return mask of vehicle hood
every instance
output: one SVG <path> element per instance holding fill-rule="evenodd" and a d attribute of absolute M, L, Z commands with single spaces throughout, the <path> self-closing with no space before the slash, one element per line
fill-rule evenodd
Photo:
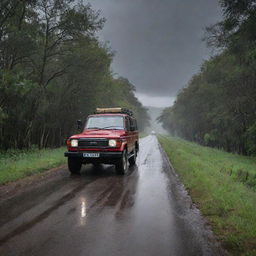
<path fill-rule="evenodd" d="M 124 130 L 93 130 L 89 129 L 91 130 L 84 130 L 82 133 L 71 136 L 70 138 L 74 139 L 85 138 L 116 138 L 121 137 L 126 134 Z"/>

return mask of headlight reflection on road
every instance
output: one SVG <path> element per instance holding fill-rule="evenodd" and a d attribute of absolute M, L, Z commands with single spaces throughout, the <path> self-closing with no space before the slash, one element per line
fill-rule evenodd
<path fill-rule="evenodd" d="M 86 221 L 86 200 L 85 198 L 81 198 L 81 203 L 80 218 L 80 225 L 83 225 L 81 226 L 85 225 Z"/>

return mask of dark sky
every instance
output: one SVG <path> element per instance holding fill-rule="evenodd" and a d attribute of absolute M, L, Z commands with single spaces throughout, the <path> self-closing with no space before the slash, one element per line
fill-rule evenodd
<path fill-rule="evenodd" d="M 99 34 L 101 40 L 110 42 L 110 46 L 116 53 L 112 67 L 114 72 L 129 79 L 136 86 L 138 94 L 148 98 L 153 97 L 174 97 L 180 89 L 186 84 L 193 74 L 198 71 L 203 60 L 209 57 L 210 51 L 202 40 L 205 27 L 215 23 L 221 19 L 221 11 L 218 5 L 218 0 L 88 0 L 94 8 L 102 11 L 102 15 L 107 19 L 104 29 Z"/>

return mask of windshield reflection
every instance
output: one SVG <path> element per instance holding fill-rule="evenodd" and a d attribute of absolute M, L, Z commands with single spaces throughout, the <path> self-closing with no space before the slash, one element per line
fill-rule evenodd
<path fill-rule="evenodd" d="M 93 117 L 89 117 L 86 124 L 85 129 L 109 129 L 113 128 L 118 129 L 124 129 L 124 118 L 121 116 L 91 116 Z"/>

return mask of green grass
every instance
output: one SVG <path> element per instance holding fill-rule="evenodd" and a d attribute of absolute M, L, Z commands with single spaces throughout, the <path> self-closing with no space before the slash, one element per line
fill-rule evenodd
<path fill-rule="evenodd" d="M 147 134 L 149 133 L 144 132 L 140 132 L 139 134 L 139 138 L 143 138 L 149 135 Z"/>
<path fill-rule="evenodd" d="M 65 148 L 59 148 L 55 149 L 45 149 L 41 150 L 21 151 L 10 151 L 6 153 L 0 153 L 0 184 L 5 184 L 34 174 L 39 173 L 48 169 L 56 167 L 65 163 L 66 161 L 64 154 Z"/>
<path fill-rule="evenodd" d="M 256 158 L 227 153 L 220 150 L 205 147 L 177 138 L 162 136 L 158 136 L 159 141 L 165 150 L 181 180 L 188 190 L 193 200 L 199 207 L 203 215 L 207 217 L 217 237 L 222 243 L 223 247 L 227 249 L 232 255 L 256 255 L 256 185 L 255 181 L 256 173 Z"/>

